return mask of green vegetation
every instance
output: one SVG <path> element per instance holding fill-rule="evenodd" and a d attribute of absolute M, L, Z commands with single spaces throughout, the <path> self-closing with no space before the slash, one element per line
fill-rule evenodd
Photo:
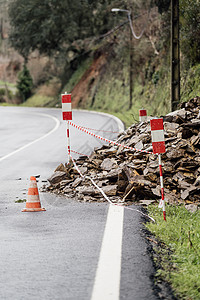
<path fill-rule="evenodd" d="M 0 103 L 3 103 L 12 101 L 12 100 L 14 96 L 12 91 L 7 87 L 5 88 L 0 88 Z"/>
<path fill-rule="evenodd" d="M 189 65 L 193 65 L 200 62 L 200 12 L 200 2 L 196 0 L 180 0 L 180 12 L 181 34 L 181 47 L 182 51 L 187 59 L 188 66 Z"/>
<path fill-rule="evenodd" d="M 31 95 L 31 91 L 33 86 L 33 83 L 32 78 L 29 71 L 26 66 L 27 65 L 24 65 L 22 70 L 23 71 L 19 72 L 17 84 L 17 88 L 19 92 L 19 95 L 23 102 L 28 99 Z"/>
<path fill-rule="evenodd" d="M 74 53 L 80 53 L 86 47 L 88 42 L 86 39 L 95 35 L 104 33 L 112 26 L 113 20 L 108 13 L 111 9 L 111 3 L 116 3 L 116 1 L 110 0 L 102 0 L 98 1 L 90 0 L 83 1 L 75 0 L 72 1 L 68 0 L 42 0 L 16 0 L 10 4 L 9 13 L 12 29 L 9 37 L 13 47 L 23 56 L 27 59 L 29 54 L 35 50 L 37 50 L 42 54 L 51 55 L 56 52 L 62 53 L 60 52 L 74 51 Z M 38 24 L 40 24 L 40 30 L 38 30 Z"/>
<path fill-rule="evenodd" d="M 73 74 L 70 78 L 65 87 L 65 91 L 71 92 L 72 90 L 78 83 L 85 72 L 90 66 L 92 62 L 91 58 L 87 58 L 86 60 L 82 61 L 82 62 L 79 66 L 78 68 Z"/>
<path fill-rule="evenodd" d="M 36 107 L 40 107 L 51 106 L 52 101 L 53 101 L 55 100 L 51 97 L 40 95 L 36 95 L 38 94 L 31 96 L 33 97 L 28 98 L 28 100 L 21 104 L 21 106 Z"/>
<path fill-rule="evenodd" d="M 162 210 L 161 210 L 154 206 L 149 206 L 148 209 L 150 214 L 156 221 L 156 223 L 147 223 L 146 226 L 155 236 L 159 240 L 164 243 L 162 248 L 157 248 L 157 252 L 161 260 L 161 269 L 158 271 L 157 276 L 171 283 L 173 288 L 179 299 L 185 299 L 200 300 L 200 246 L 199 247 L 200 229 L 199 219 L 200 217 L 200 211 L 193 213 L 188 212 L 183 206 L 166 206 L 167 223 L 163 221 Z M 155 257 L 155 261 L 157 264 L 157 260 Z"/>
<path fill-rule="evenodd" d="M 170 95 L 169 96 L 170 89 L 163 90 L 163 84 L 161 81 L 158 85 L 154 85 L 152 81 L 150 83 L 144 86 L 140 83 L 136 81 L 134 85 L 133 92 L 133 105 L 131 109 L 128 109 L 129 105 L 129 86 L 122 87 L 122 82 L 113 78 L 113 84 L 108 83 L 102 86 L 102 87 L 96 96 L 96 100 L 94 106 L 94 110 L 101 109 L 101 104 L 103 98 L 105 103 L 102 106 L 105 112 L 111 112 L 117 116 L 128 126 L 135 122 L 139 121 L 139 109 L 143 108 L 147 109 L 149 115 L 155 116 L 156 115 L 163 115 L 169 112 L 170 106 L 170 101 L 169 103 Z M 110 90 L 112 87 L 112 93 Z"/>
<path fill-rule="evenodd" d="M 77 108 L 99 111 L 110 113 L 120 118 L 127 127 L 138 120 L 138 110 L 144 107 L 150 116 L 161 116 L 170 112 L 170 0 L 86 0 L 82 1 L 78 0 L 16 0 L 9 3 L 9 14 L 11 28 L 9 38 L 11 44 L 24 58 L 26 64 L 32 52 L 44 55 L 51 59 L 54 68 L 46 70 L 48 76 L 39 78 L 38 85 L 33 87 L 36 92 L 32 97 L 32 79 L 25 65 L 19 76 L 17 87 L 23 102 L 21 106 L 60 106 L 60 92 L 72 92 L 77 101 Z M 166 245 L 160 251 L 162 268 L 157 275 L 171 283 L 177 294 L 182 299 L 200 300 L 200 251 L 199 242 L 200 228 L 198 220 L 200 216 L 199 211 L 193 214 L 189 213 L 184 207 L 177 207 L 167 206 L 167 222 L 163 222 L 162 211 L 152 205 L 149 210 L 156 220 L 156 224 L 148 223 L 147 228 Z M 181 102 L 186 101 L 200 94 L 200 1 L 192 0 L 179 0 L 180 8 L 181 85 Z M 148 24 L 141 39 L 131 41 L 129 24 L 126 23 L 127 17 L 126 13 L 120 12 L 110 13 L 113 7 L 131 10 L 134 28 L 139 35 L 148 18 Z M 5 88 L 5 82 L 1 83 L 0 101 L 11 101 Z M 130 65 L 132 65 L 133 81 L 132 105 L 130 109 Z M 58 78 L 59 86 L 56 82 L 48 86 L 48 82 L 54 77 Z M 45 92 L 41 93 L 41 85 L 47 86 Z M 48 93 L 51 86 L 56 93 Z M 132 64 L 129 62 L 132 56 Z M 1 105 L 13 105 L 7 103 Z"/>
<path fill-rule="evenodd" d="M 99 78 L 92 89 L 96 89 L 95 98 L 93 97 L 94 93 L 89 93 L 87 99 L 82 108 L 90 110 L 102 111 L 107 113 L 111 113 L 121 119 L 125 123 L 127 127 L 136 121 L 138 121 L 138 110 L 144 107 L 148 110 L 148 115 L 155 116 L 162 116 L 170 112 L 170 69 L 163 63 L 162 67 L 157 68 L 156 72 L 152 72 L 151 77 L 147 78 L 146 83 L 142 84 L 141 80 L 134 75 L 133 86 L 133 105 L 131 109 L 129 109 L 129 94 L 130 90 L 129 83 L 129 69 L 128 60 L 120 62 L 123 67 L 121 69 L 114 67 L 118 58 L 115 58 L 109 62 L 107 69 L 105 71 L 104 75 Z M 181 102 L 186 101 L 200 94 L 200 66 L 199 64 L 182 72 L 181 87 Z M 74 88 L 79 81 L 82 74 L 86 71 L 89 64 L 85 63 L 72 75 L 70 80 L 63 90 L 70 91 Z M 123 56 L 127 57 L 129 56 L 125 55 Z"/>
<path fill-rule="evenodd" d="M 188 101 L 188 99 L 190 99 L 198 95 L 199 97 L 200 93 L 200 64 L 197 64 L 189 69 L 184 71 L 181 82 L 181 88 L 182 86 L 181 95 L 181 101 Z"/>
<path fill-rule="evenodd" d="M 5 89 L 4 88 L 0 88 L 0 96 L 4 96 L 5 94 Z"/>
<path fill-rule="evenodd" d="M 7 82 L 0 80 L 0 86 L 5 86 L 6 84 L 6 86 L 15 88 L 16 86 L 16 84 L 8 82 Z"/>
<path fill-rule="evenodd" d="M 170 6 L 170 0 L 154 1 L 134 0 L 129 1 L 113 0 L 105 0 L 97 1 L 93 0 L 77 1 L 47 0 L 43 1 L 35 0 L 17 0 L 9 4 L 9 14 L 11 26 L 11 32 L 9 38 L 12 45 L 27 61 L 30 54 L 36 50 L 40 53 L 54 58 L 59 70 L 57 75 L 61 80 L 61 90 L 70 92 L 74 89 L 84 73 L 94 61 L 96 54 L 106 56 L 104 67 L 99 71 L 98 80 L 92 77 L 85 90 L 89 90 L 86 100 L 79 94 L 78 107 L 93 110 L 99 110 L 113 114 L 121 118 L 128 126 L 138 119 L 138 108 L 145 107 L 150 115 L 164 115 L 170 111 Z M 180 0 L 180 34 L 182 67 L 181 74 L 181 102 L 199 94 L 198 63 L 200 63 L 200 56 L 199 13 L 200 5 L 199 1 Z M 122 12 L 110 13 L 113 7 L 131 10 L 133 14 L 133 24 L 136 32 L 140 32 L 147 19 L 147 12 L 150 8 L 149 23 L 141 40 L 133 40 L 133 104 L 130 110 L 129 89 L 130 45 L 129 24 L 124 25 L 117 31 L 111 31 L 125 22 L 127 15 Z M 36 101 L 37 105 L 50 104 L 45 100 L 40 104 Z M 50 105 L 59 104 L 55 99 Z M 40 23 L 40 31 L 36 30 Z M 25 96 L 23 101 L 29 97 Z"/>
<path fill-rule="evenodd" d="M 26 202 L 26 199 L 19 199 L 14 201 L 16 202 L 14 203 L 21 203 Z"/>
<path fill-rule="evenodd" d="M 0 102 L 0 106 L 16 106 L 16 104 L 9 103 L 5 102 L 1 103 Z"/>

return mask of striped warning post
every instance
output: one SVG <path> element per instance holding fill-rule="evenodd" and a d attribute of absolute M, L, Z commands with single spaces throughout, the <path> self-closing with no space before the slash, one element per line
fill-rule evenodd
<path fill-rule="evenodd" d="M 140 122 L 144 122 L 147 121 L 147 110 L 143 109 L 140 109 L 139 112 L 139 120 Z"/>
<path fill-rule="evenodd" d="M 164 130 L 163 119 L 161 118 L 157 119 L 154 119 L 150 120 L 151 128 L 152 144 L 153 148 L 153 152 L 154 154 L 158 154 L 159 164 L 160 177 L 161 191 L 161 200 L 159 204 L 159 207 L 163 209 L 163 215 L 165 222 L 166 220 L 165 202 L 164 195 L 164 189 L 163 178 L 162 167 L 161 154 L 166 152 L 165 146 L 164 135 Z"/>
<path fill-rule="evenodd" d="M 61 95 L 62 101 L 62 110 L 63 120 L 72 120 L 72 115 L 71 100 L 71 94 L 68 94 L 66 93 Z"/>
<path fill-rule="evenodd" d="M 164 132 L 163 119 L 161 118 L 157 118 L 159 119 L 154 119 L 150 120 L 151 130 L 152 143 L 153 151 L 154 154 L 158 154 L 165 153 L 166 151 L 165 147 Z"/>
<path fill-rule="evenodd" d="M 63 120 L 69 121 L 72 120 L 72 116 L 71 99 L 71 94 L 68 94 L 66 93 L 61 95 L 62 101 L 62 110 Z M 69 128 L 69 124 L 68 122 L 66 123 L 67 129 L 66 128 L 67 136 L 67 143 L 68 155 L 68 159 L 70 156 L 70 139 Z"/>
<path fill-rule="evenodd" d="M 41 205 L 38 191 L 36 179 L 34 176 L 31 176 L 30 179 L 30 184 L 29 186 L 27 199 L 26 204 L 26 208 L 21 211 L 23 212 L 32 212 L 45 211 L 45 208 L 41 208 Z"/>

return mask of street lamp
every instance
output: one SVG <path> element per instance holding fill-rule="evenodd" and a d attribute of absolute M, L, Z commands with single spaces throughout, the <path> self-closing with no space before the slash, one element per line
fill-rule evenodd
<path fill-rule="evenodd" d="M 146 25 L 144 27 L 139 36 L 136 35 L 134 31 L 132 22 L 131 11 L 129 10 L 122 9 L 116 8 L 111 9 L 112 12 L 126 12 L 128 17 L 129 22 L 132 34 L 133 35 L 135 39 L 140 39 L 142 36 L 144 32 Z"/>
<path fill-rule="evenodd" d="M 146 24 L 145 23 L 144 27 L 139 36 L 136 35 L 133 28 L 131 12 L 130 10 L 115 8 L 111 9 L 112 12 L 126 12 L 128 17 L 130 28 L 130 96 L 129 109 L 133 108 L 132 107 L 132 100 L 133 82 L 133 44 L 132 46 L 133 36 L 136 39 L 140 39 L 142 36 L 147 25 L 147 21 Z"/>
<path fill-rule="evenodd" d="M 131 14 L 131 11 L 123 9 L 115 8 L 111 9 L 112 12 L 120 12 L 118 11 L 126 12 Z"/>
<path fill-rule="evenodd" d="M 129 109 L 133 108 L 132 107 L 132 101 L 133 95 L 132 97 L 133 91 L 133 49 L 132 45 L 133 39 L 132 28 L 130 31 L 130 62 L 129 79 L 129 89 L 130 87 L 129 94 Z M 126 12 L 128 15 L 129 23 L 131 24 L 130 27 L 130 29 L 132 25 L 131 12 L 131 11 L 123 9 L 115 8 L 111 9 L 112 12 Z"/>

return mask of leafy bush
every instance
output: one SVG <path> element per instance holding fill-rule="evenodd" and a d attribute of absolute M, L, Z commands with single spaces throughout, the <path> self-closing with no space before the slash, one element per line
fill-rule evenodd
<path fill-rule="evenodd" d="M 4 88 L 0 88 L 0 103 L 6 102 L 5 101 L 5 89 Z"/>
<path fill-rule="evenodd" d="M 5 94 L 5 89 L 4 88 L 0 88 L 0 96 L 4 96 Z"/>

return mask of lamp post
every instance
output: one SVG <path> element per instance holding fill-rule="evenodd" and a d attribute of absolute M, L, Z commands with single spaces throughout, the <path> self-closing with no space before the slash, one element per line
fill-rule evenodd
<path fill-rule="evenodd" d="M 130 57 L 129 80 L 129 109 L 133 108 L 132 107 L 133 91 L 133 39 L 132 26 L 132 22 L 131 11 L 123 9 L 115 8 L 111 9 L 112 12 L 125 12 L 127 13 L 130 25 Z"/>
<path fill-rule="evenodd" d="M 179 0 L 171 0 L 171 109 L 172 111 L 176 110 L 178 105 L 180 101 L 180 56 L 179 35 Z"/>

